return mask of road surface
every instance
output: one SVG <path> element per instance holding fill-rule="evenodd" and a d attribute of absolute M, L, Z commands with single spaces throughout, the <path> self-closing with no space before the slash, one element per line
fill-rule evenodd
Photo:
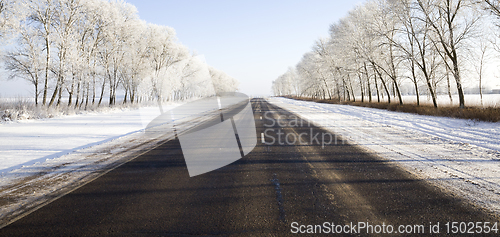
<path fill-rule="evenodd" d="M 329 145 L 322 146 L 321 141 L 326 131 L 304 121 L 297 125 L 292 114 L 268 103 L 262 99 L 253 99 L 252 103 L 259 141 L 257 147 L 243 159 L 213 172 L 190 178 L 178 140 L 165 141 L 161 146 L 127 163 L 0 230 L 0 236 L 168 236 L 219 235 L 282 236 L 309 230 L 307 225 L 322 225 L 326 223 L 344 226 L 362 222 L 373 226 L 373 230 L 361 229 L 360 233 L 347 230 L 351 235 L 377 236 L 378 226 L 393 227 L 393 235 L 397 236 L 398 230 L 423 231 L 418 228 L 423 227 L 424 234 L 429 235 L 433 225 L 440 223 L 439 234 L 446 234 L 446 222 L 494 222 L 498 220 L 461 200 L 412 176 L 392 163 L 369 153 L 354 145 L 344 144 L 341 138 Z M 327 232 L 328 228 L 315 228 L 316 233 Z M 262 144 L 262 133 L 266 142 L 275 144 Z"/>

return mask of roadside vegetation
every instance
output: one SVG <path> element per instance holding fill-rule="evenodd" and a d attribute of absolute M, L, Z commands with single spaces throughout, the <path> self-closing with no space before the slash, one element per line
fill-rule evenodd
<path fill-rule="evenodd" d="M 30 99 L 25 98 L 3 99 L 0 98 L 0 122 L 7 122 L 25 120 L 45 119 L 59 117 L 69 115 L 73 115 L 91 113 L 102 113 L 120 110 L 136 109 L 141 107 L 150 106 L 159 106 L 156 102 L 126 103 L 119 103 L 115 105 L 97 105 L 97 104 L 79 107 L 69 106 L 65 103 L 58 106 L 54 106 L 50 107 L 37 105 Z"/>
<path fill-rule="evenodd" d="M 385 102 L 375 103 L 356 101 L 358 102 L 350 101 L 343 101 L 336 99 L 323 99 L 307 97 L 285 96 L 283 97 L 297 100 L 310 101 L 320 103 L 339 104 L 364 107 L 389 110 L 390 111 L 402 112 L 423 115 L 446 117 L 465 119 L 476 121 L 493 122 L 500 122 L 500 108 L 496 107 L 464 107 L 463 109 L 455 106 L 441 106 L 437 108 L 431 105 L 404 104 L 390 103 Z"/>

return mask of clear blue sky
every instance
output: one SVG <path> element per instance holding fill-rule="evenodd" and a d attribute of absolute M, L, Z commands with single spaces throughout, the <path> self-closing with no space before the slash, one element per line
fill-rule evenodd
<path fill-rule="evenodd" d="M 272 82 L 280 75 L 286 72 L 287 68 L 296 65 L 304 53 L 308 52 L 318 38 L 328 36 L 328 30 L 330 25 L 347 15 L 348 11 L 365 0 L 358 0 L 343 1 L 337 0 L 248 0 L 244 1 L 232 0 L 167 0 L 159 1 L 137 0 L 125 0 L 137 7 L 141 19 L 151 23 L 173 27 L 176 31 L 179 41 L 200 55 L 204 55 L 208 64 L 227 73 L 241 82 L 240 91 L 250 95 L 257 96 L 270 94 Z M 6 73 L 0 70 L 0 96 L 6 97 L 17 96 L 32 96 L 33 87 L 23 81 L 4 81 Z"/>
<path fill-rule="evenodd" d="M 227 73 L 241 82 L 239 90 L 250 95 L 265 95 L 270 94 L 272 81 L 285 72 L 288 67 L 296 65 L 304 53 L 310 50 L 316 40 L 320 37 L 326 37 L 330 25 L 346 15 L 357 4 L 364 2 L 364 0 L 341 1 L 337 0 L 282 0 L 278 1 L 268 0 L 227 1 L 216 0 L 169 0 L 165 1 L 125 0 L 137 7 L 140 17 L 148 22 L 172 27 L 176 30 L 179 41 L 199 54 L 204 56 L 208 64 Z"/>

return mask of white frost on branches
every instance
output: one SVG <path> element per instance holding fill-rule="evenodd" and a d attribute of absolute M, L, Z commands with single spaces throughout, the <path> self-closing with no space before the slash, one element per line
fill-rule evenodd
<path fill-rule="evenodd" d="M 213 95 L 219 91 L 237 91 L 237 81 L 225 74 L 210 67 L 197 56 L 192 54 L 188 48 L 178 42 L 174 29 L 164 26 L 149 24 L 139 19 L 136 8 L 132 5 L 120 0 L 0 0 L 0 38 L 7 39 L 9 35 L 16 40 L 13 46 L 6 49 L 3 59 L 11 78 L 22 78 L 33 84 L 35 103 L 54 107 L 66 102 L 69 106 L 86 108 L 90 104 L 108 103 L 113 106 L 122 97 L 124 103 L 137 103 L 143 101 L 176 101 Z"/>
<path fill-rule="evenodd" d="M 402 95 L 415 95 L 419 104 L 421 95 L 426 95 L 432 99 L 433 105 L 437 107 L 437 94 L 447 94 L 452 101 L 452 94 L 457 94 L 459 106 L 464 108 L 466 87 L 479 88 L 479 93 L 483 91 L 484 68 L 494 68 L 485 66 L 485 48 L 493 48 L 500 49 L 491 38 L 499 38 L 500 13 L 498 1 L 476 0 L 370 0 L 350 11 L 346 17 L 331 25 L 329 37 L 316 42 L 311 52 L 306 53 L 296 67 L 275 80 L 273 84 L 273 91 L 276 96 L 291 95 L 348 101 L 365 100 L 403 103 Z M 477 61 L 481 62 L 479 66 L 474 66 Z M 489 65 L 499 62 L 489 61 Z M 484 42 L 479 47 L 477 42 Z"/>

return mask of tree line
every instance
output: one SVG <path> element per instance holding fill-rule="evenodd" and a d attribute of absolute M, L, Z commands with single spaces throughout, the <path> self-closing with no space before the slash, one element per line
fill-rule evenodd
<path fill-rule="evenodd" d="M 30 82 L 34 89 L 34 100 L 37 105 L 56 106 L 66 102 L 69 106 L 86 107 L 90 104 L 102 105 L 104 99 L 110 105 L 117 104 L 117 94 L 123 96 L 123 103 L 137 103 L 141 101 L 176 101 L 213 95 L 218 92 L 237 91 L 238 82 L 223 72 L 207 65 L 202 58 L 191 53 L 188 48 L 178 42 L 174 29 L 164 26 L 147 23 L 140 19 L 134 6 L 123 1 L 111 0 L 0 0 L 0 38 L 5 46 L 2 51 L 3 65 L 9 73 L 10 78 L 21 78 Z"/>
<path fill-rule="evenodd" d="M 416 102 L 420 106 L 421 95 L 425 94 L 431 98 L 434 107 L 438 107 L 437 96 L 440 92 L 445 93 L 453 100 L 452 94 L 458 94 L 460 108 L 465 108 L 464 79 L 479 84 L 479 91 L 482 98 L 485 69 L 494 60 L 492 51 L 498 55 L 500 48 L 497 42 L 499 38 L 500 1 L 487 0 L 369 0 L 350 11 L 346 17 L 331 25 L 328 37 L 317 40 L 312 50 L 304 55 L 300 62 L 274 81 L 272 90 L 275 96 L 292 95 L 349 101 L 364 100 L 381 102 L 381 97 L 389 102 L 396 100 L 398 104 L 403 104 L 402 85 L 412 85 L 413 91 L 407 92 L 416 96 Z"/>

